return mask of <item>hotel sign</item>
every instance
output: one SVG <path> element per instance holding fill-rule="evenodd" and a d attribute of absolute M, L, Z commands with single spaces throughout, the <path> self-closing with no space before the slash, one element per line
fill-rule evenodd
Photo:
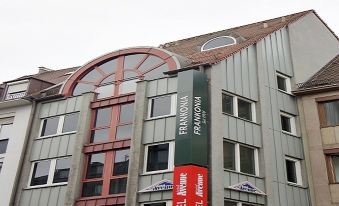
<path fill-rule="evenodd" d="M 173 186 L 173 184 L 171 180 L 164 180 L 160 181 L 146 188 L 139 191 L 140 193 L 149 192 L 155 192 L 159 191 L 172 190 Z"/>

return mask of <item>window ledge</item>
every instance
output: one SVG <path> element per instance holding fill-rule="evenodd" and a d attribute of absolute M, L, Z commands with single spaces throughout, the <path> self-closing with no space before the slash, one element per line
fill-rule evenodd
<path fill-rule="evenodd" d="M 149 118 L 146 118 L 145 121 L 150 121 L 160 119 L 171 117 L 175 117 L 177 115 L 175 114 L 169 114 L 171 115 L 166 115 Z"/>
<path fill-rule="evenodd" d="M 68 182 L 65 182 L 61 183 L 49 184 L 41 185 L 33 186 L 29 186 L 23 189 L 26 190 L 37 189 L 41 188 L 54 187 L 60 186 L 64 186 L 68 184 Z"/>
<path fill-rule="evenodd" d="M 279 92 L 283 93 L 292 97 L 296 97 L 296 96 L 289 92 L 283 90 L 277 89 Z"/>
<path fill-rule="evenodd" d="M 61 134 L 56 134 L 45 136 L 43 136 L 35 138 L 35 140 L 37 140 L 51 138 L 59 136 L 62 136 L 72 134 L 74 134 L 78 131 L 69 131 L 71 132 L 59 133 Z"/>
<path fill-rule="evenodd" d="M 296 184 L 298 183 L 287 182 L 287 185 L 300 188 L 305 189 L 309 188 L 302 185 Z"/>
<path fill-rule="evenodd" d="M 224 167 L 224 171 L 235 173 L 243 175 L 252 177 L 262 179 L 264 179 L 264 177 L 259 176 L 251 174 L 240 172 L 233 170 L 229 169 L 225 169 Z"/>
<path fill-rule="evenodd" d="M 224 112 L 221 113 L 224 115 L 234 117 L 234 118 L 242 120 L 247 122 L 252 123 L 256 125 L 260 126 L 260 124 L 256 122 L 254 122 L 250 120 L 245 119 L 240 117 L 235 116 Z"/>
<path fill-rule="evenodd" d="M 173 173 L 173 170 L 168 170 L 170 169 L 166 170 L 160 170 L 156 171 L 146 172 L 142 173 L 141 176 L 145 176 L 157 174 L 168 173 Z"/>
<path fill-rule="evenodd" d="M 288 135 L 298 138 L 301 138 L 301 136 L 297 136 L 296 134 L 285 131 L 281 130 L 282 133 Z"/>

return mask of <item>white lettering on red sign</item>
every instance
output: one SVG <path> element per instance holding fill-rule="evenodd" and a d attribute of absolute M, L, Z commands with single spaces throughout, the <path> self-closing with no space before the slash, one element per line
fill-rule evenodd
<path fill-rule="evenodd" d="M 203 190 L 204 184 L 203 175 L 201 174 L 197 174 L 197 178 L 196 191 L 196 195 L 200 197 L 203 197 Z"/>
<path fill-rule="evenodd" d="M 187 192 L 187 173 L 180 173 L 179 184 L 177 187 L 178 187 L 177 190 L 177 195 L 184 196 L 186 196 Z"/>

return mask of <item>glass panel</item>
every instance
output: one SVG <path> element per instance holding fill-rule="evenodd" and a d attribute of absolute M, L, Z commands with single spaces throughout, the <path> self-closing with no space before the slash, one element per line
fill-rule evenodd
<path fill-rule="evenodd" d="M 0 128 L 0 139 L 9 139 L 12 135 L 12 124 L 3 124 L 5 125 L 1 125 Z"/>
<path fill-rule="evenodd" d="M 147 55 L 145 54 L 135 54 L 131 55 L 125 56 L 124 65 L 124 69 L 135 69 L 135 68 L 142 60 Z"/>
<path fill-rule="evenodd" d="M 251 107 L 251 103 L 248 102 L 238 98 L 238 117 L 246 119 L 251 121 L 252 120 Z"/>
<path fill-rule="evenodd" d="M 70 163 L 70 158 L 64 158 L 62 159 L 57 159 L 56 161 L 56 165 L 54 174 L 53 183 L 66 182 L 68 181 L 68 178 L 70 169 L 71 161 Z"/>
<path fill-rule="evenodd" d="M 77 130 L 78 119 L 79 117 L 79 113 L 73 113 L 71 114 L 67 114 L 64 119 L 63 129 L 62 132 L 66 132 L 75 131 Z"/>
<path fill-rule="evenodd" d="M 113 74 L 107 77 L 100 83 L 101 85 L 104 84 L 110 83 L 114 81 L 115 81 L 115 74 Z"/>
<path fill-rule="evenodd" d="M 288 182 L 297 183 L 296 169 L 295 162 L 291 160 L 287 160 L 286 158 L 286 164 L 287 180 Z"/>
<path fill-rule="evenodd" d="M 73 92 L 73 96 L 80 95 L 83 93 L 93 91 L 95 90 L 95 86 L 90 84 L 81 83 L 77 83 L 77 84 L 74 89 Z"/>
<path fill-rule="evenodd" d="M 100 196 L 102 191 L 102 181 L 98 181 L 96 182 L 88 182 L 83 184 L 83 188 L 82 195 L 83 197 Z"/>
<path fill-rule="evenodd" d="M 109 138 L 109 136 L 110 128 L 105 128 L 107 129 L 93 130 L 92 132 L 91 141 L 92 143 L 103 142 L 107 141 Z"/>
<path fill-rule="evenodd" d="M 219 37 L 214 39 L 213 39 L 209 41 L 209 42 L 204 45 L 202 51 L 215 48 L 221 47 L 236 43 L 233 38 L 227 37 Z"/>
<path fill-rule="evenodd" d="M 98 87 L 96 87 L 98 88 L 94 91 L 99 94 L 97 94 L 97 99 L 100 99 L 108 97 L 114 96 L 114 91 L 115 85 L 113 84 L 109 84 L 111 85 L 106 85 Z"/>
<path fill-rule="evenodd" d="M 336 101 L 328 102 L 323 104 L 324 106 L 325 111 L 326 125 L 328 126 L 332 126 L 339 125 L 339 102 L 338 100 Z"/>
<path fill-rule="evenodd" d="M 95 120 L 95 128 L 106 126 L 109 126 L 111 119 L 112 108 L 110 107 L 106 107 L 108 108 L 102 108 L 97 110 Z"/>
<path fill-rule="evenodd" d="M 334 171 L 335 176 L 336 180 L 336 182 L 339 182 L 339 156 L 332 156 L 332 160 Z"/>
<path fill-rule="evenodd" d="M 137 87 L 136 81 L 137 83 L 138 79 L 132 79 L 134 80 L 130 80 L 122 82 L 121 82 L 119 90 L 119 94 L 124 94 L 131 93 L 136 91 L 136 85 Z"/>
<path fill-rule="evenodd" d="M 155 117 L 167 115 L 171 114 L 171 96 L 164 96 L 152 99 L 151 100 L 151 112 L 150 117 Z"/>
<path fill-rule="evenodd" d="M 120 113 L 119 122 L 122 123 L 128 123 L 133 122 L 134 112 L 134 103 L 131 103 L 127 104 L 121 105 L 120 109 Z"/>
<path fill-rule="evenodd" d="M 287 91 L 286 86 L 286 79 L 280 76 L 277 76 L 277 81 L 278 89 L 285 91 Z"/>
<path fill-rule="evenodd" d="M 34 164 L 34 165 L 31 182 L 30 184 L 31 186 L 47 184 L 48 177 L 50 166 L 50 162 L 48 159 L 47 161 L 43 161 L 35 163 Z"/>
<path fill-rule="evenodd" d="M 142 72 L 140 73 L 143 73 L 148 70 L 165 61 L 160 58 L 152 55 L 150 55 L 142 64 L 139 68 L 138 70 Z"/>
<path fill-rule="evenodd" d="M 112 59 L 114 60 L 107 61 L 107 62 L 102 64 L 99 66 L 101 70 L 105 72 L 107 74 L 109 74 L 115 72 L 117 68 L 117 59 Z"/>
<path fill-rule="evenodd" d="M 117 150 L 115 153 L 115 157 L 113 171 L 113 176 L 122 175 L 124 175 L 128 173 L 129 155 L 129 149 L 124 149 L 126 150 Z"/>
<path fill-rule="evenodd" d="M 6 153 L 8 142 L 10 140 L 7 139 L 5 140 L 0 140 L 0 154 L 2 154 Z"/>
<path fill-rule="evenodd" d="M 224 206 L 237 206 L 237 203 L 235 202 L 233 202 L 225 200 L 224 202 Z"/>
<path fill-rule="evenodd" d="M 91 178 L 98 178 L 102 177 L 104 165 L 105 159 L 105 154 L 103 153 L 96 153 L 98 154 L 93 154 L 89 155 L 88 165 L 86 178 L 90 179 Z"/>
<path fill-rule="evenodd" d="M 233 143 L 225 142 L 223 144 L 224 165 L 224 168 L 227 169 L 235 170 L 235 145 Z"/>
<path fill-rule="evenodd" d="M 58 117 L 54 117 L 45 119 L 43 120 L 43 124 L 41 134 L 41 136 L 46 136 L 56 134 L 57 132 L 59 120 L 59 115 Z"/>
<path fill-rule="evenodd" d="M 109 194 L 115 194 L 126 193 L 127 179 L 128 178 L 121 178 L 119 179 L 113 179 L 110 181 L 110 185 Z"/>
<path fill-rule="evenodd" d="M 166 202 L 160 202 L 156 203 L 147 203 L 143 205 L 145 206 L 166 206 Z"/>
<path fill-rule="evenodd" d="M 281 124 L 282 130 L 287 132 L 291 132 L 290 118 L 285 116 L 281 115 Z"/>
<path fill-rule="evenodd" d="M 255 166 L 254 153 L 254 149 L 242 146 L 240 146 L 240 170 L 241 172 L 255 175 Z"/>
<path fill-rule="evenodd" d="M 117 129 L 116 135 L 116 139 L 130 138 L 132 135 L 132 125 L 130 124 L 128 125 L 118 126 Z"/>
<path fill-rule="evenodd" d="M 168 158 L 169 148 L 169 144 L 162 144 L 158 145 L 148 146 L 147 167 L 146 171 L 148 172 L 150 171 L 163 170 L 168 169 Z"/>
<path fill-rule="evenodd" d="M 80 80 L 85 81 L 87 81 L 95 83 L 96 82 L 101 78 L 103 77 L 101 73 L 95 69 L 93 69 Z"/>
<path fill-rule="evenodd" d="M 123 79 L 127 79 L 136 78 L 138 75 L 138 73 L 134 71 L 126 71 L 125 70 Z"/>
<path fill-rule="evenodd" d="M 233 111 L 233 96 L 228 95 L 226 94 L 222 94 L 222 111 L 225 113 L 233 115 L 234 114 Z"/>
<path fill-rule="evenodd" d="M 153 70 L 150 70 L 152 71 L 146 73 L 144 79 L 146 80 L 150 80 L 157 79 L 165 75 L 162 73 L 169 71 L 168 65 L 166 64 L 163 65 Z"/>

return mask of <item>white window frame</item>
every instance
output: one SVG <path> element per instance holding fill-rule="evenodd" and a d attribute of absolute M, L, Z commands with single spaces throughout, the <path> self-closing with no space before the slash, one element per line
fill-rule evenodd
<path fill-rule="evenodd" d="M 56 136 L 70 134 L 78 132 L 77 131 L 77 130 L 65 132 L 62 132 L 65 119 L 66 116 L 70 114 L 77 113 L 79 113 L 79 117 L 80 117 L 80 113 L 78 112 L 71 112 L 73 113 L 69 113 L 62 115 L 56 116 L 52 116 L 44 118 L 41 119 L 40 127 L 39 132 L 38 138 L 36 139 L 41 139 Z M 57 128 L 57 132 L 54 134 L 42 136 L 41 131 L 42 133 L 43 125 L 45 120 L 50 118 L 54 118 L 55 117 L 59 117 L 58 125 Z M 78 124 L 79 122 L 79 118 L 77 123 Z"/>
<path fill-rule="evenodd" d="M 62 157 L 54 159 L 50 159 L 40 160 L 32 162 L 30 171 L 29 178 L 27 185 L 27 188 L 36 188 L 54 186 L 63 185 L 67 185 L 69 181 L 65 182 L 53 183 L 53 181 L 56 165 L 57 160 L 63 159 L 66 158 L 71 158 L 71 156 L 65 156 L 67 157 Z M 50 165 L 47 182 L 46 184 L 30 186 L 31 182 L 34 168 L 34 165 L 37 163 L 42 162 L 44 161 L 50 161 Z"/>
<path fill-rule="evenodd" d="M 282 92 L 289 94 L 293 94 L 291 92 L 291 78 L 283 74 L 276 72 L 276 76 L 278 76 L 284 79 L 285 81 L 286 91 L 282 90 L 278 88 L 278 83 L 276 83 L 277 85 L 277 89 Z"/>
<path fill-rule="evenodd" d="M 234 45 L 238 42 L 237 41 L 234 37 L 230 36 L 220 36 L 213 38 L 204 43 L 201 47 L 201 52 L 206 51 L 212 50 L 215 49 L 229 46 Z M 208 49 L 204 49 L 205 45 L 216 39 L 222 38 L 226 38 L 224 37 L 230 38 L 234 40 L 234 43 L 229 44 L 220 46 L 219 47 L 215 47 Z"/>
<path fill-rule="evenodd" d="M 28 87 L 29 87 L 29 80 L 23 80 L 19 81 L 7 83 L 7 90 L 5 96 L 5 101 L 9 101 L 14 100 L 22 98 L 20 97 L 18 98 L 8 99 L 8 95 L 16 93 L 21 93 L 22 97 L 26 95 Z M 20 90 L 13 92 L 9 92 L 10 87 L 12 86 L 21 85 L 26 84 L 25 86 L 26 88 L 22 90 Z"/>
<path fill-rule="evenodd" d="M 235 159 L 235 170 L 228 169 L 224 168 L 224 169 L 237 172 L 248 175 L 255 176 L 259 176 L 259 159 L 258 148 L 251 146 L 246 145 L 237 143 L 235 142 L 224 139 L 223 142 L 227 142 L 232 144 L 234 145 Z M 246 147 L 254 150 L 254 158 L 255 170 L 255 174 L 252 174 L 241 172 L 240 163 L 240 146 Z"/>
<path fill-rule="evenodd" d="M 168 172 L 173 171 L 174 165 L 174 141 L 170 141 L 172 142 L 159 142 L 151 144 L 145 145 L 144 159 L 143 172 L 145 174 L 154 174 Z M 149 171 L 147 171 L 147 166 L 148 152 L 148 148 L 152 146 L 159 145 L 161 144 L 169 144 L 168 160 L 168 164 L 167 169 L 163 170 Z"/>
<path fill-rule="evenodd" d="M 156 203 L 154 204 L 159 203 L 166 203 L 166 206 L 172 206 L 172 201 L 168 201 L 164 200 L 164 201 L 148 202 L 141 203 L 141 206 L 145 206 L 145 204 L 151 204 Z"/>
<path fill-rule="evenodd" d="M 12 125 L 12 129 L 13 127 L 13 122 L 11 123 L 6 123 L 0 124 L 0 133 L 1 131 L 1 130 L 4 124 L 5 125 Z M 8 140 L 7 147 L 8 149 L 9 142 L 11 137 L 7 137 L 9 138 L 1 139 L 0 137 L 0 141 L 4 140 Z M 6 155 L 6 153 L 2 153 L 4 154 L 0 154 L 0 158 L 4 158 Z"/>
<path fill-rule="evenodd" d="M 296 135 L 296 125 L 295 116 L 289 114 L 282 111 L 280 113 L 280 122 L 281 130 L 284 134 L 285 133 L 293 135 Z M 282 116 L 289 118 L 290 122 L 289 120 L 290 124 L 291 132 L 286 131 L 282 129 L 281 115 Z"/>
<path fill-rule="evenodd" d="M 294 158 L 286 156 L 285 155 L 285 160 L 286 160 L 293 161 L 295 163 L 296 175 L 297 179 L 297 183 L 291 182 L 290 183 L 287 179 L 287 173 L 286 176 L 286 181 L 290 184 L 302 186 L 302 182 L 301 165 L 301 160 Z M 285 172 L 287 172 L 286 165 L 286 161 L 285 162 Z"/>
<path fill-rule="evenodd" d="M 255 124 L 256 120 L 256 111 L 255 102 L 247 99 L 245 98 L 240 97 L 226 92 L 221 93 L 226 95 L 234 97 L 233 98 L 233 114 L 223 113 L 229 115 L 231 115 L 244 120 L 254 122 Z M 242 99 L 240 100 L 250 103 L 251 107 L 251 114 L 252 120 L 245 119 L 238 116 L 238 99 Z"/>
<path fill-rule="evenodd" d="M 168 95 L 163 95 L 149 98 L 148 101 L 148 107 L 147 120 L 150 120 L 162 118 L 166 117 L 173 116 L 176 114 L 177 95 L 178 94 L 166 94 Z M 154 99 L 160 98 L 165 96 L 171 96 L 171 103 L 170 114 L 160 116 L 152 117 L 151 118 L 152 101 Z"/>

